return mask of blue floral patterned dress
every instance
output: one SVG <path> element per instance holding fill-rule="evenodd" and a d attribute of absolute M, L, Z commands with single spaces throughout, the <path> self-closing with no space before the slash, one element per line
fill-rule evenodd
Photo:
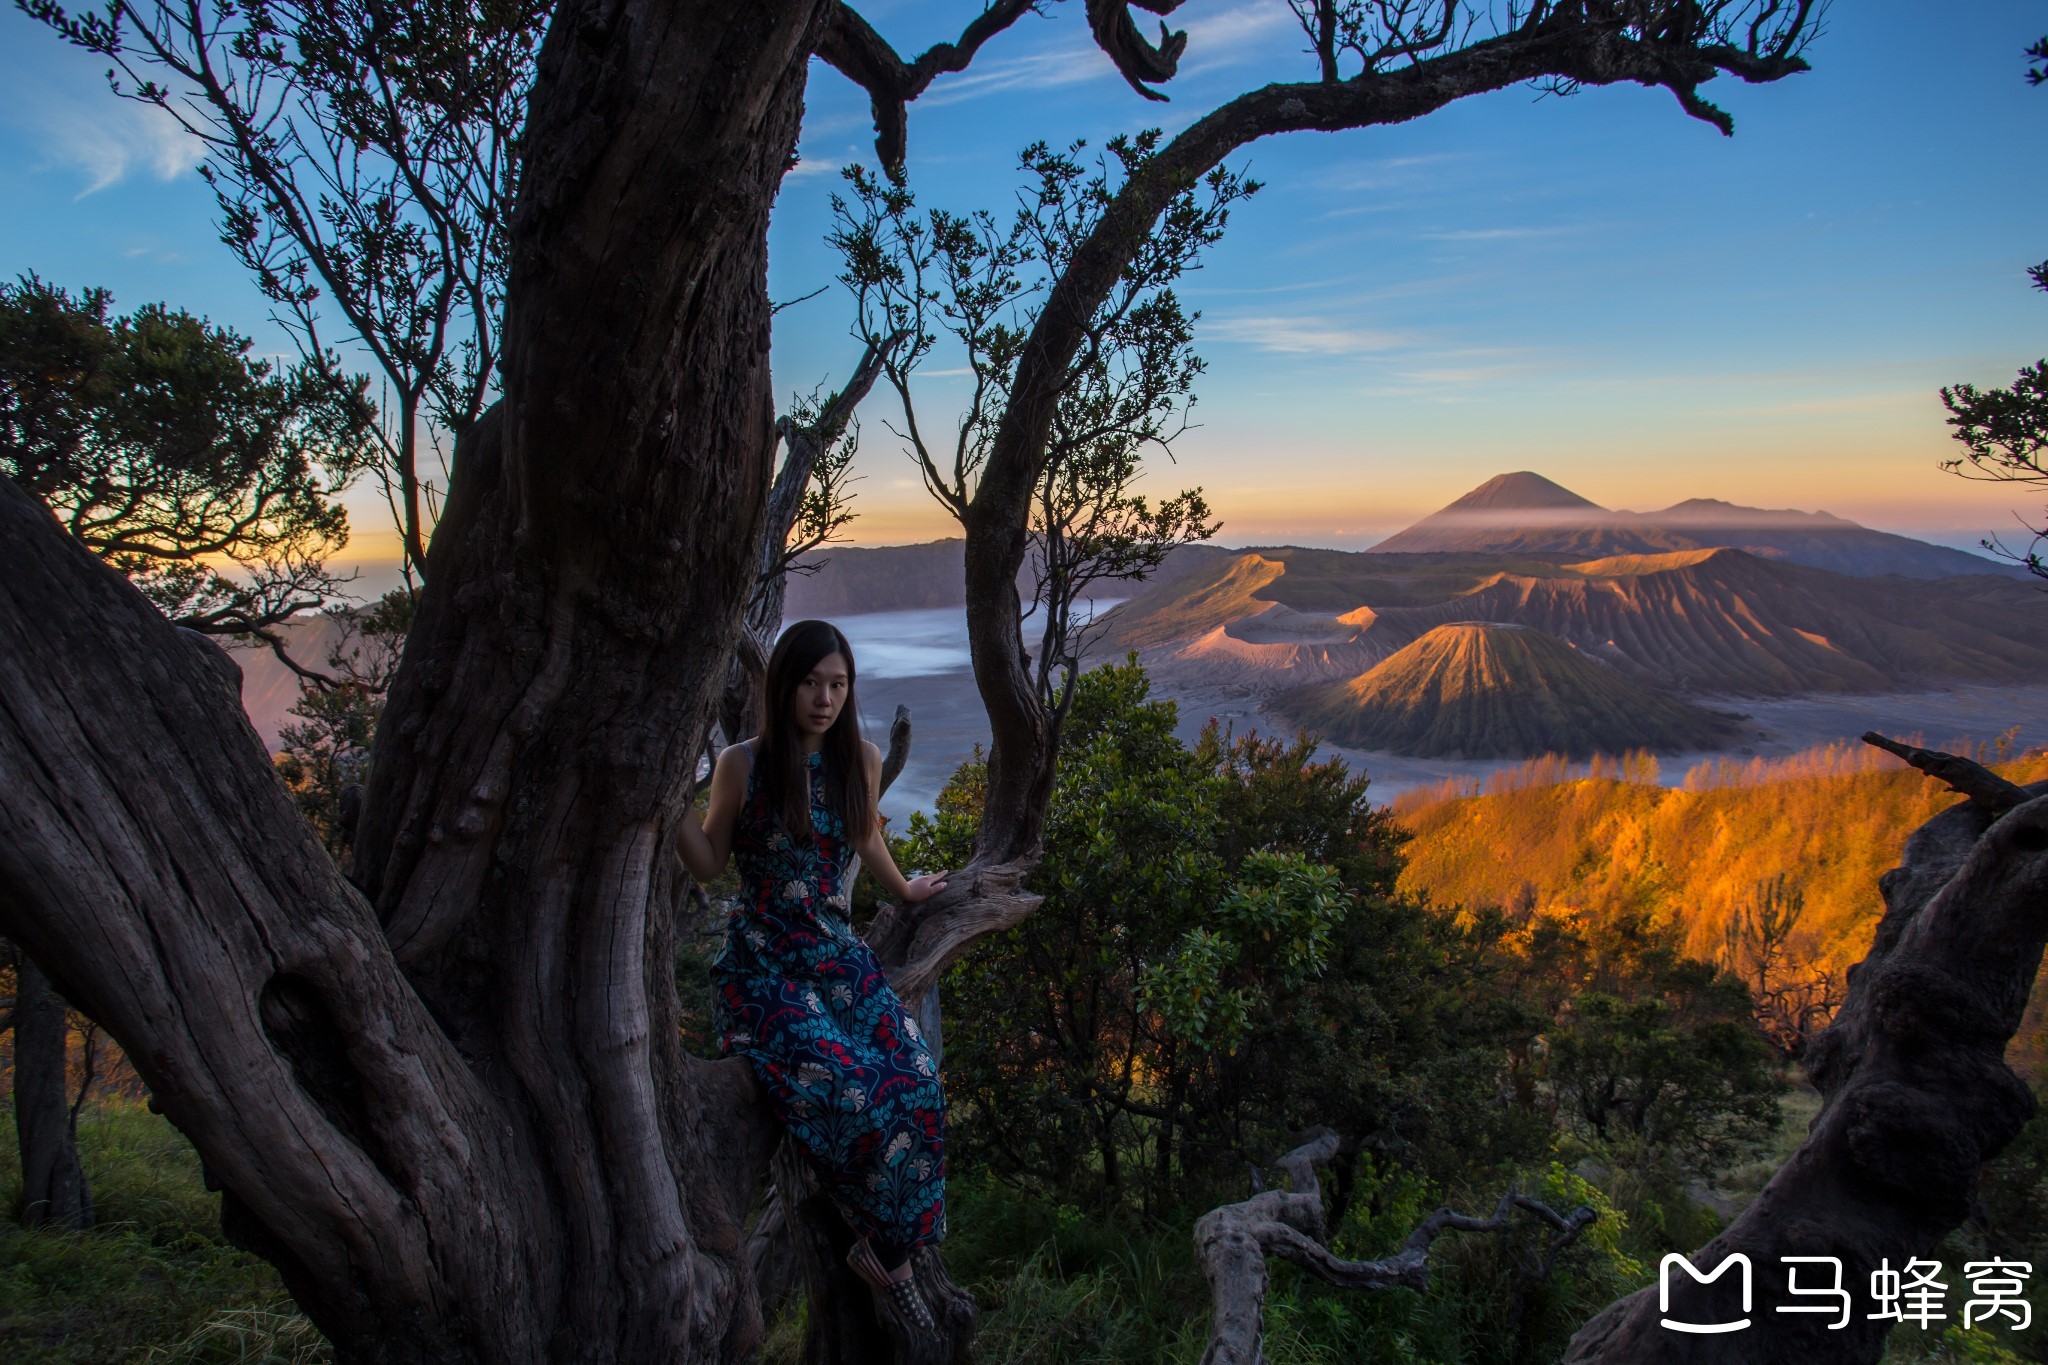
<path fill-rule="evenodd" d="M 822 753 L 807 756 L 814 836 L 802 842 L 789 838 L 762 793 L 751 760 L 746 796 L 732 839 L 741 891 L 722 949 L 712 965 L 715 1019 L 722 1054 L 746 1054 L 789 1133 L 810 1156 L 833 1196 L 860 1230 L 904 1249 L 936 1242 L 945 1236 L 944 1098 L 931 1052 L 867 946 L 847 920 L 850 888 L 842 876 L 851 859 L 842 821 L 826 797 Z"/>

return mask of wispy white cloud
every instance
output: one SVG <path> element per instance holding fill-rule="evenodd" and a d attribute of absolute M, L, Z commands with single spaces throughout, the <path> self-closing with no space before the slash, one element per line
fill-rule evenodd
<path fill-rule="evenodd" d="M 1190 16 L 1184 26 L 1189 35 L 1189 53 L 1197 52 L 1200 45 L 1241 43 L 1285 31 L 1299 32 L 1298 21 L 1290 10 L 1275 0 L 1249 0 L 1217 13 L 1198 17 Z"/>
<path fill-rule="evenodd" d="M 1389 351 L 1410 343 L 1410 339 L 1401 333 L 1365 328 L 1315 317 L 1241 316 L 1215 319 L 1203 329 L 1222 340 L 1238 342 L 1264 350 L 1292 354 L 1346 355 Z"/>
<path fill-rule="evenodd" d="M 1253 0 L 1213 15 L 1189 18 L 1183 27 L 1188 35 L 1186 57 L 1175 80 L 1185 82 L 1216 71 L 1261 58 L 1282 54 L 1288 45 L 1279 41 L 1284 33 L 1300 34 L 1298 22 L 1288 8 L 1274 0 Z"/>
<path fill-rule="evenodd" d="M 124 249 L 121 254 L 124 259 L 147 259 L 160 263 L 175 263 L 184 261 L 186 257 L 183 252 L 166 248 L 154 242 L 143 242 Z"/>
<path fill-rule="evenodd" d="M 1201 281 L 1185 290 L 1189 296 L 1202 298 L 1267 295 L 1308 291 L 1326 292 L 1339 286 L 1348 285 L 1375 278 L 1374 272 L 1360 271 L 1342 275 L 1320 277 L 1279 284 L 1248 286 L 1211 286 Z"/>
<path fill-rule="evenodd" d="M 800 155 L 797 165 L 791 168 L 783 177 L 785 182 L 802 180 L 835 174 L 847 161 L 859 159 L 852 156 L 839 157 Z"/>
<path fill-rule="evenodd" d="M 857 109 L 851 108 L 832 114 L 812 114 L 807 112 L 803 131 L 807 138 L 831 136 L 863 130 L 871 126 L 872 113 L 864 106 Z M 820 79 L 820 67 L 814 64 L 812 80 Z"/>
<path fill-rule="evenodd" d="M 1531 239 L 1565 235 L 1580 230 L 1571 226 L 1520 226 L 1482 229 L 1462 229 L 1420 233 L 1424 240 L 1455 242 L 1476 242 Z"/>
<path fill-rule="evenodd" d="M 6 102 L 6 120 L 34 131 L 44 149 L 46 164 L 79 173 L 87 183 L 77 197 L 81 199 L 140 175 L 167 182 L 189 172 L 203 159 L 204 148 L 166 112 L 100 91 L 91 94 L 17 85 Z"/>
<path fill-rule="evenodd" d="M 1381 398 L 1394 397 L 1432 401 L 1449 401 L 1486 389 L 1499 389 L 1542 373 L 1555 371 L 1569 361 L 1555 351 L 1524 348 L 1467 346 L 1429 349 L 1394 357 L 1373 382 L 1359 388 L 1360 395 Z"/>
<path fill-rule="evenodd" d="M 960 103 L 1003 92 L 1038 91 L 1068 87 L 1106 78 L 1116 80 L 1113 64 L 1090 42 L 1071 42 L 986 63 L 979 61 L 961 76 L 943 78 L 919 103 L 928 108 Z"/>
<path fill-rule="evenodd" d="M 1937 410 L 1928 400 L 1928 394 L 1923 388 L 1898 391 L 1866 391 L 1727 407 L 1723 412 L 1728 415 L 1757 416 L 1836 416 L 1848 414 L 1874 415 L 1881 412 L 1922 418 L 1929 427 L 1935 423 Z"/>
<path fill-rule="evenodd" d="M 1341 192 L 1389 189 L 1415 185 L 1430 174 L 1440 172 L 1458 162 L 1471 159 L 1469 154 L 1444 152 L 1379 158 L 1332 167 L 1313 181 L 1318 188 Z"/>

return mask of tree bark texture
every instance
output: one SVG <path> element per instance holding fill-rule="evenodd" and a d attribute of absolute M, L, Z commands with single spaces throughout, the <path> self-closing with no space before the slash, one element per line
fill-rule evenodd
<path fill-rule="evenodd" d="M 20 1220 L 23 1226 L 80 1229 L 92 1226 L 92 1207 L 89 1189 L 79 1158 L 67 1080 L 68 1025 L 66 1003 L 35 964 L 24 956 L 20 961 L 13 1018 L 15 1034 L 13 1091 L 22 1180 Z"/>
<path fill-rule="evenodd" d="M 531 154 L 515 218 L 499 405 L 462 441 L 418 619 L 384 718 L 356 849 L 361 890 L 342 879 L 293 814 L 215 656 L 184 640 L 11 487 L 0 501 L 0 889 L 11 931 L 119 1041 L 225 1189 L 231 1226 L 269 1257 L 344 1360 L 687 1361 L 741 1358 L 759 1335 L 740 1225 L 773 1136 L 742 1063 L 694 1063 L 678 1046 L 668 906 L 681 873 L 671 838 L 756 563 L 773 444 L 765 270 L 767 213 L 795 146 L 808 59 L 830 4 L 590 0 L 561 7 L 544 46 L 526 134 Z"/>
<path fill-rule="evenodd" d="M 2048 782 L 2017 790 L 1993 777 L 1984 787 L 1992 799 L 1971 799 L 1933 818 L 1908 838 L 1903 863 L 1879 879 L 1886 907 L 1867 957 L 1850 972 L 1847 1000 L 1835 1024 L 1816 1038 L 1807 1060 L 1824 1102 L 1807 1139 L 1736 1221 L 1690 1258 L 1699 1275 L 1709 1275 L 1733 1253 L 1749 1257 L 1755 1293 L 1752 1312 L 1742 1313 L 1731 1295 L 1735 1268 L 1707 1287 L 1674 1266 L 1668 1314 L 1654 1285 L 1608 1307 L 1576 1334 L 1566 1359 L 1580 1365 L 1666 1362 L 1760 1365 L 1784 1361 L 1877 1362 L 1884 1354 L 1888 1320 L 1872 1317 L 1871 1272 L 1927 1255 L 1965 1217 L 1982 1164 L 2003 1150 L 2035 1110 L 2032 1092 L 2005 1064 L 2004 1051 L 2022 1017 L 2048 938 Z M 1844 1327 L 1833 1313 L 1779 1312 L 1780 1306 L 1809 1309 L 1828 1300 L 1789 1294 L 1786 1256 L 1839 1257 L 1852 1311 Z M 1749 1320 L 1747 1328 L 1722 1334 L 1687 1334 L 1661 1325 L 1664 1317 L 1683 1322 Z M 1827 1268 L 1802 1265 L 1801 1287 L 1830 1284 Z M 1951 1295 L 1967 1283 L 1949 1266 Z"/>

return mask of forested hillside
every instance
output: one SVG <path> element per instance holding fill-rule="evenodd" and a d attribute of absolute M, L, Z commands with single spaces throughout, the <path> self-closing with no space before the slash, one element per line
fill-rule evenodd
<path fill-rule="evenodd" d="M 1654 924 L 1675 926 L 1687 955 L 1727 963 L 1730 922 L 1763 909 L 1791 910 L 1786 957 L 1801 968 L 1839 973 L 1862 957 L 1879 914 L 1878 877 L 1899 862 L 1906 834 L 1958 799 L 1889 756 L 1859 745 L 1834 745 L 1781 759 L 1701 764 L 1677 787 L 1656 786 L 1653 758 L 1575 766 L 1553 756 L 1498 774 L 1480 791 L 1474 783 L 1411 791 L 1395 804 L 1402 824 L 1414 834 L 1399 887 L 1443 906 L 1488 906 L 1595 925 L 1643 914 Z M 2048 751 L 2017 752 L 2011 744 L 1978 756 L 2018 783 L 2048 779 Z M 2040 992 L 2023 1039 L 2039 1039 Z M 2041 1059 L 2028 1057 L 2037 1078 Z"/>

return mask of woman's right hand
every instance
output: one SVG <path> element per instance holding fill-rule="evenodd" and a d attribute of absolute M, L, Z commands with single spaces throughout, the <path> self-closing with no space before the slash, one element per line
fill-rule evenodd
<path fill-rule="evenodd" d="M 902 900 L 908 904 L 917 904 L 945 890 L 947 885 L 946 874 L 921 874 L 907 880 Z"/>

